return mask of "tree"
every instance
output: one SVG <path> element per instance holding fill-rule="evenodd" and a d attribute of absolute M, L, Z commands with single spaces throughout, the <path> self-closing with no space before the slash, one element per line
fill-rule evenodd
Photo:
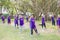
<path fill-rule="evenodd" d="M 6 8 L 9 12 L 10 14 L 13 10 L 13 13 L 15 9 L 15 5 L 9 0 L 0 0 L 1 4 L 0 2 L 1 5 L 0 6 Z"/>

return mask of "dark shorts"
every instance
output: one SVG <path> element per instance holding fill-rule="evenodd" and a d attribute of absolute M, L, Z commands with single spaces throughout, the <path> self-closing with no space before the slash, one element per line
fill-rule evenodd
<path fill-rule="evenodd" d="M 8 23 L 11 23 L 10 19 L 9 21 L 8 19 Z"/>
<path fill-rule="evenodd" d="M 36 27 L 36 25 L 30 25 L 31 29 L 35 29 Z"/>
<path fill-rule="evenodd" d="M 55 25 L 55 21 L 54 22 L 53 20 L 52 25 Z"/>
<path fill-rule="evenodd" d="M 20 23 L 20 26 L 23 26 L 24 24 L 21 25 Z"/>
<path fill-rule="evenodd" d="M 46 24 L 44 22 L 42 25 L 42 29 L 44 26 L 46 29 Z"/>

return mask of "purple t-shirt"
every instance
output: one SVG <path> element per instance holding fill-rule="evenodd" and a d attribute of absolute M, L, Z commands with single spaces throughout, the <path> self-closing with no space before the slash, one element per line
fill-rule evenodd
<path fill-rule="evenodd" d="M 22 16 L 19 20 L 20 24 L 20 26 L 23 26 L 24 24 L 24 18 Z"/>
<path fill-rule="evenodd" d="M 17 24 L 18 24 L 18 16 L 15 16 L 14 19 L 14 23 Z"/>
<path fill-rule="evenodd" d="M 11 21 L 11 17 L 9 15 L 7 19 L 8 21 L 9 24 Z"/>
<path fill-rule="evenodd" d="M 30 20 L 30 27 L 33 28 L 31 29 L 36 28 L 35 21 L 34 17 L 33 19 L 32 17 Z"/>
<path fill-rule="evenodd" d="M 46 23 L 45 22 L 45 18 L 43 16 L 42 18 L 42 24 Z"/>
<path fill-rule="evenodd" d="M 58 17 L 57 21 L 57 25 L 59 25 L 60 27 L 60 17 Z"/>
<path fill-rule="evenodd" d="M 6 20 L 5 19 L 5 17 L 3 16 L 1 16 L 2 21 Z"/>

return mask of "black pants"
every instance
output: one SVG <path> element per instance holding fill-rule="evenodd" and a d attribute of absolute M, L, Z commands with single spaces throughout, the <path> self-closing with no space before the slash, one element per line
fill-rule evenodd
<path fill-rule="evenodd" d="M 42 28 L 45 27 L 46 29 L 46 24 L 44 24 L 46 23 L 42 24 Z"/>
<path fill-rule="evenodd" d="M 16 27 L 19 28 L 17 23 L 16 25 L 15 23 L 15 29 Z"/>
<path fill-rule="evenodd" d="M 55 26 L 55 21 L 53 21 L 52 24 L 53 25 Z"/>
<path fill-rule="evenodd" d="M 36 28 L 32 29 L 31 30 L 31 35 L 33 35 L 33 30 L 37 33 L 38 33 Z"/>
<path fill-rule="evenodd" d="M 28 23 L 28 18 L 26 18 L 26 19 Z"/>

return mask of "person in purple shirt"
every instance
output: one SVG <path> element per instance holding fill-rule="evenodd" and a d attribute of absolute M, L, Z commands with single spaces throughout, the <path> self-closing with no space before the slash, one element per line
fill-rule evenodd
<path fill-rule="evenodd" d="M 42 28 L 45 27 L 46 29 L 45 19 L 45 15 L 43 15 L 42 18 Z"/>
<path fill-rule="evenodd" d="M 35 23 L 35 17 L 34 19 L 33 14 L 30 18 L 30 23 L 31 35 L 33 35 L 33 29 L 38 35 L 38 33 Z"/>
<path fill-rule="evenodd" d="M 53 14 L 51 17 L 52 25 L 56 26 L 55 25 L 55 20 Z"/>
<path fill-rule="evenodd" d="M 60 32 L 60 15 L 58 15 L 57 22 L 58 29 Z"/>
<path fill-rule="evenodd" d="M 5 18 L 3 14 L 1 17 L 3 23 L 5 23 Z"/>
<path fill-rule="evenodd" d="M 16 14 L 14 17 L 14 21 L 15 27 L 19 28 L 18 27 L 18 16 Z"/>
<path fill-rule="evenodd" d="M 22 15 L 19 15 L 19 22 L 21 30 L 22 32 L 22 28 L 24 27 L 24 19 Z"/>
<path fill-rule="evenodd" d="M 7 18 L 7 21 L 9 25 L 11 22 L 11 17 L 10 14 Z"/>

